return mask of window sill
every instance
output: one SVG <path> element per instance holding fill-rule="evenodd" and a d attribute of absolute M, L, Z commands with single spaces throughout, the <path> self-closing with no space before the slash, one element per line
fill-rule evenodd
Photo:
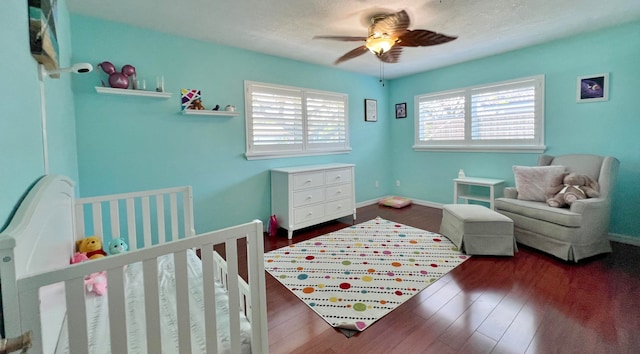
<path fill-rule="evenodd" d="M 413 145 L 413 151 L 420 151 L 443 152 L 489 152 L 512 153 L 544 153 L 547 147 L 543 145 L 529 146 L 502 146 L 496 145 L 478 146 L 456 145 L 431 146 L 417 145 Z"/>
<path fill-rule="evenodd" d="M 349 148 L 344 148 L 346 149 L 327 151 L 317 151 L 293 152 L 249 152 L 245 153 L 246 160 L 272 159 L 281 158 L 301 157 L 314 156 L 332 155 L 339 154 L 345 154 L 349 153 L 353 149 Z"/>

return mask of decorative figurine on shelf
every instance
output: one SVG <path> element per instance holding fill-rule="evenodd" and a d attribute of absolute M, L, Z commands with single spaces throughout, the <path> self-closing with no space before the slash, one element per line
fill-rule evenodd
<path fill-rule="evenodd" d="M 191 107 L 190 105 L 189 109 L 198 110 L 205 110 L 205 108 L 202 104 L 202 101 L 199 99 L 194 99 L 192 102 Z"/>
<path fill-rule="evenodd" d="M 110 86 L 113 88 L 117 88 L 126 89 L 129 87 L 129 77 L 133 77 L 132 78 L 135 83 L 136 69 L 131 65 L 127 64 L 122 67 L 121 72 L 117 72 L 115 66 L 111 62 L 105 61 L 98 64 L 98 68 L 105 72 L 109 77 L 108 81 Z M 104 81 L 101 85 L 105 86 Z"/>
<path fill-rule="evenodd" d="M 217 111 L 221 108 L 220 107 L 217 103 L 216 106 L 211 110 L 215 111 Z"/>

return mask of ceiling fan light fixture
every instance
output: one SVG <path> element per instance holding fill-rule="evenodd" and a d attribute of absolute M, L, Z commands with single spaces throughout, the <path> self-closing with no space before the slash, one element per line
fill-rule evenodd
<path fill-rule="evenodd" d="M 379 56 L 390 50 L 397 41 L 397 39 L 392 38 L 385 34 L 374 33 L 367 38 L 365 46 L 373 53 Z"/>

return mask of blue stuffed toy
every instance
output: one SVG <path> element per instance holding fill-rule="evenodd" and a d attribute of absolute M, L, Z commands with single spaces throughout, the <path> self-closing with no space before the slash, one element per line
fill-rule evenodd
<path fill-rule="evenodd" d="M 108 251 L 110 255 L 114 255 L 122 253 L 128 250 L 128 246 L 124 239 L 120 238 L 116 238 L 116 239 L 111 240 L 108 246 Z"/>

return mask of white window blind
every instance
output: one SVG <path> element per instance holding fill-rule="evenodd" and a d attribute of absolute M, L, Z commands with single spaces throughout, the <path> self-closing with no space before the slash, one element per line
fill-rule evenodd
<path fill-rule="evenodd" d="M 544 150 L 543 128 L 544 122 L 544 76 L 527 78 L 440 93 L 416 96 L 415 102 L 417 115 L 414 149 L 419 150 L 512 150 L 518 151 L 527 150 L 539 152 Z"/>
<path fill-rule="evenodd" d="M 246 94 L 245 99 L 247 127 L 247 158 L 264 158 L 311 154 L 337 153 L 349 151 L 348 130 L 348 96 L 344 94 L 309 90 L 300 88 L 258 83 L 246 81 L 245 86 Z"/>

